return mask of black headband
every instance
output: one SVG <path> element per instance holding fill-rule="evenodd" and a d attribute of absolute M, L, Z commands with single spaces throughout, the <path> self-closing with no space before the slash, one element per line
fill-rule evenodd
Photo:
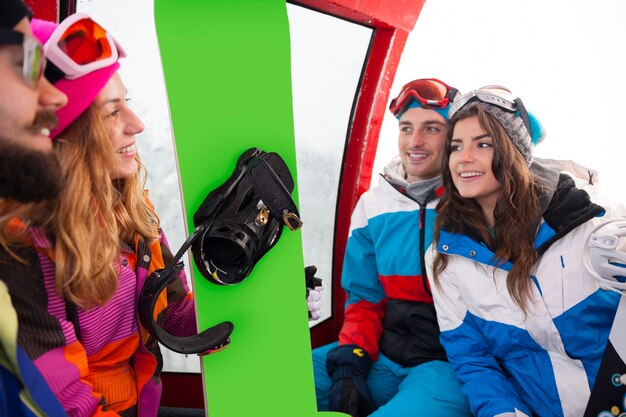
<path fill-rule="evenodd" d="M 24 42 L 24 33 L 10 29 L 2 27 L 0 27 L 0 45 L 22 45 Z"/>

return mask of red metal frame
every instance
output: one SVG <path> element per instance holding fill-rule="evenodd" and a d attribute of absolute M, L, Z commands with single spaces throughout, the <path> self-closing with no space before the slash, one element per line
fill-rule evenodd
<path fill-rule="evenodd" d="M 33 12 L 34 17 L 41 19 L 58 22 L 59 21 L 76 11 L 76 0 L 24 0 L 26 4 L 30 7 Z"/>
<path fill-rule="evenodd" d="M 319 11 L 326 14 L 349 20 L 369 26 L 376 29 L 397 29 L 409 32 L 413 29 L 425 1 L 426 0 L 388 0 L 384 1 L 376 0 L 290 0 L 290 1 Z"/>
<path fill-rule="evenodd" d="M 369 0 L 301 0 L 299 3 L 318 11 L 364 24 L 373 28 L 374 32 L 369 56 L 366 62 L 361 84 L 356 96 L 356 101 L 348 137 L 340 187 L 336 217 L 333 260 L 333 313 L 331 318 L 311 329 L 312 346 L 316 347 L 337 340 L 344 316 L 345 293 L 341 287 L 340 280 L 351 215 L 360 195 L 369 188 L 378 140 L 391 88 L 401 56 L 409 33 L 413 28 L 426 0 L 397 0 L 391 1 Z"/>
<path fill-rule="evenodd" d="M 58 15 L 59 7 L 58 0 L 24 0 L 26 4 L 30 7 L 33 12 L 34 17 L 41 19 L 52 21 L 58 21 Z"/>

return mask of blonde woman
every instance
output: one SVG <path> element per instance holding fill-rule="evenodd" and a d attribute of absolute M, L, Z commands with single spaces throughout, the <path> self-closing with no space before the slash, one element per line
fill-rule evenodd
<path fill-rule="evenodd" d="M 35 20 L 31 24 L 34 33 L 45 46 L 44 50 L 49 63 L 46 75 L 69 99 L 67 106 L 56 112 L 60 122 L 50 135 L 55 138 L 54 149 L 62 169 L 61 191 L 57 200 L 45 209 L 32 210 L 19 221 L 0 218 L 0 244 L 11 249 L 19 260 L 0 265 L 2 275 L 17 277 L 8 282 L 20 319 L 19 339 L 70 416 L 157 416 L 161 390 L 159 378 L 161 358 L 157 342 L 138 323 L 136 308 L 137 297 L 149 273 L 164 266 L 171 255 L 159 226 L 159 220 L 144 190 L 145 172 L 136 151 L 135 136 L 143 131 L 144 125 L 128 105 L 125 87 L 118 73 L 118 60 L 126 54 L 109 34 L 88 16 L 78 14 L 68 17 L 61 25 Z M 178 337 L 196 334 L 194 304 L 182 273 L 160 296 L 155 312 L 162 327 Z"/>

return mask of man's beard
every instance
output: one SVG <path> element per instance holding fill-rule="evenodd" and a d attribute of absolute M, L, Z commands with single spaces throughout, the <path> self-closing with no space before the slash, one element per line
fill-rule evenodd
<path fill-rule="evenodd" d="M 0 138 L 0 197 L 25 203 L 36 202 L 56 197 L 60 188 L 61 172 L 59 164 L 53 152 L 44 152 L 37 150 L 33 150 L 15 143 L 14 141 Z"/>

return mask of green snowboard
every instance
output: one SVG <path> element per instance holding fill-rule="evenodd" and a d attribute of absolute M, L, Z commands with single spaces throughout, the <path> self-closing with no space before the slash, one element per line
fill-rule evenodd
<path fill-rule="evenodd" d="M 187 223 L 191 233 L 193 214 L 208 193 L 223 183 L 231 175 L 239 154 L 251 147 L 281 154 L 295 178 L 296 169 L 290 70 L 290 39 L 285 0 L 214 1 L 200 0 L 191 1 L 155 0 L 155 18 L 171 114 Z M 207 413 L 210 417 L 287 416 L 304 417 L 318 415 L 316 404 L 304 282 L 301 234 L 285 229 L 279 242 L 257 264 L 249 277 L 235 286 L 218 286 L 208 281 L 194 268 L 194 287 L 199 327 L 203 330 L 224 321 L 232 321 L 235 326 L 230 345 L 225 349 L 203 358 L 203 375 Z M 297 188 L 292 195 L 297 203 Z M 326 415 L 345 415 L 338 413 L 322 413 Z"/>

